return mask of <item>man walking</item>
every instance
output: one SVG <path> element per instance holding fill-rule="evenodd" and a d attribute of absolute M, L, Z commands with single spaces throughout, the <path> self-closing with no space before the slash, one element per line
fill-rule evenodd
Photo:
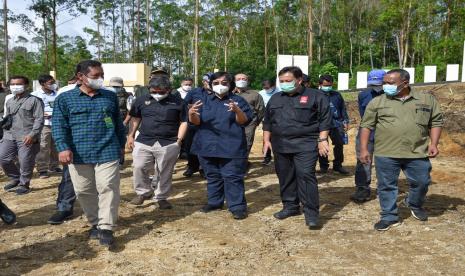
<path fill-rule="evenodd" d="M 101 62 L 90 60 L 86 60 L 77 65 L 76 74 L 81 85 L 70 91 L 61 94 L 57 97 L 52 122 L 52 131 L 59 153 L 59 161 L 69 165 L 70 174 L 78 200 L 92 227 L 90 231 L 90 238 L 99 239 L 101 245 L 110 246 L 114 243 L 113 230 L 117 223 L 120 194 L 119 185 L 120 185 L 119 160 L 124 151 L 126 140 L 125 131 L 119 111 L 117 97 L 114 93 L 103 88 L 103 78 L 104 74 Z"/>
<path fill-rule="evenodd" d="M 402 69 L 395 69 L 388 72 L 384 78 L 383 90 L 384 94 L 372 100 L 367 106 L 361 126 L 360 141 L 360 161 L 365 164 L 369 164 L 371 160 L 368 144 L 371 131 L 376 130 L 374 144 L 374 156 L 378 185 L 378 195 L 381 208 L 381 219 L 373 227 L 379 231 L 385 231 L 400 223 L 397 204 L 398 188 L 397 184 L 400 171 L 404 172 L 409 184 L 409 191 L 403 202 L 410 210 L 413 217 L 422 221 L 426 221 L 428 217 L 426 211 L 422 209 L 431 179 L 430 174 L 432 167 L 429 159 L 438 156 L 438 145 L 443 123 L 443 116 L 438 102 L 432 94 L 414 91 L 409 85 L 410 76 L 408 72 Z"/>

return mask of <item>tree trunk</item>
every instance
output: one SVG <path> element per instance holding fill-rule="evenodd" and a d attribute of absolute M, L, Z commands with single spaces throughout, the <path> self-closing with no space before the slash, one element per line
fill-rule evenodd
<path fill-rule="evenodd" d="M 140 10 L 141 0 L 138 0 L 137 3 L 137 35 L 136 40 L 137 38 L 136 44 L 137 42 L 136 51 L 136 62 L 139 62 L 140 46 L 140 35 L 141 25 Z"/>
<path fill-rule="evenodd" d="M 112 8 L 112 37 L 113 57 L 113 63 L 116 63 L 116 26 L 115 9 L 116 7 L 114 3 L 112 3 L 113 7 Z"/>
<path fill-rule="evenodd" d="M 404 68 L 406 66 L 409 48 L 409 39 L 410 27 L 411 15 L 411 11 L 412 1 L 410 0 L 408 6 L 406 28 L 404 35 L 404 44 L 405 42 L 403 49 L 403 55 L 402 68 Z"/>
<path fill-rule="evenodd" d="M 194 33 L 194 86 L 197 87 L 198 85 L 198 76 L 199 54 L 198 44 L 199 42 L 199 7 L 200 3 L 198 2 L 201 0 L 196 0 L 195 5 L 195 12 Z"/>
<path fill-rule="evenodd" d="M 132 0 L 132 12 L 131 16 L 132 28 L 131 33 L 132 31 L 132 62 L 135 63 L 136 57 L 136 43 L 135 24 L 135 17 L 134 19 L 135 11 L 135 0 Z"/>
<path fill-rule="evenodd" d="M 49 62 L 48 39 L 48 33 L 47 20 L 47 16 L 44 12 L 43 17 L 44 36 L 44 51 L 45 67 L 46 71 L 49 71 Z M 7 1 L 5 0 L 4 0 L 5 2 Z"/>
<path fill-rule="evenodd" d="M 149 64 L 150 54 L 149 45 L 150 47 L 150 25 L 151 27 L 150 20 L 150 1 L 148 0 L 146 0 L 146 47 L 145 45 L 146 51 L 146 64 Z"/>
<path fill-rule="evenodd" d="M 121 5 L 120 9 L 121 17 L 121 52 L 123 57 L 125 57 L 125 32 L 124 30 L 125 26 L 124 21 L 125 23 L 125 1 L 123 0 L 121 0 Z"/>
<path fill-rule="evenodd" d="M 9 80 L 9 63 L 8 38 L 8 20 L 7 16 L 8 12 L 7 4 L 7 0 L 3 0 L 3 13 L 4 33 L 4 56 L 5 82 Z"/>
<path fill-rule="evenodd" d="M 313 58 L 313 27 L 312 8 L 313 0 L 308 0 L 307 8 L 308 26 L 308 33 L 307 44 L 308 48 L 307 52 L 308 56 L 308 64 L 311 69 Z"/>
<path fill-rule="evenodd" d="M 273 23 L 275 34 L 276 51 L 276 55 L 279 55 L 280 51 L 279 50 L 279 38 L 277 22 L 275 20 L 276 16 L 274 10 L 274 6 L 272 6 L 272 11 Z"/>
<path fill-rule="evenodd" d="M 53 4 L 52 9 L 52 29 L 53 33 L 52 37 L 53 41 L 52 44 L 53 48 L 53 59 L 52 63 L 53 69 L 55 73 L 55 79 L 57 75 L 57 37 L 56 26 L 57 28 L 56 21 L 57 19 L 56 0 L 55 0 L 51 3 Z"/>
<path fill-rule="evenodd" d="M 100 30 L 101 22 L 101 18 L 98 18 L 97 21 L 97 56 L 98 60 L 101 60 L 101 39 Z M 101 15 L 96 15 L 99 16 Z"/>

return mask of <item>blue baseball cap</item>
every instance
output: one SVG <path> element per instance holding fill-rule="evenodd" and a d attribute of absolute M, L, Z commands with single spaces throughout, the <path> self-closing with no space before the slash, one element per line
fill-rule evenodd
<path fill-rule="evenodd" d="M 386 73 L 384 70 L 378 69 L 374 69 L 376 70 L 373 70 L 368 73 L 367 84 L 368 85 L 382 85 L 383 83 L 383 79 Z"/>

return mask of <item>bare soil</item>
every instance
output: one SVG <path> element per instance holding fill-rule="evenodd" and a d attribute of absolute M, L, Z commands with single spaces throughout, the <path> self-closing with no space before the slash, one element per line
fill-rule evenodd
<path fill-rule="evenodd" d="M 182 176 L 185 160 L 177 163 L 171 200 L 175 209 L 165 211 L 159 210 L 150 200 L 140 207 L 131 206 L 128 202 L 133 196 L 131 167 L 126 168 L 122 176 L 122 197 L 119 226 L 116 232 L 117 246 L 111 251 L 101 248 L 97 242 L 87 240 L 87 223 L 78 204 L 73 219 L 60 226 L 50 226 L 45 222 L 53 214 L 60 176 L 56 175 L 47 180 L 34 179 L 31 193 L 20 197 L 0 190 L 0 197 L 18 214 L 18 222 L 10 227 L 0 223 L 0 275 L 75 275 L 167 275 L 174 274 L 195 275 L 199 274 L 238 275 L 252 274 L 263 275 L 355 274 L 368 275 L 400 274 L 430 275 L 434 274 L 465 275 L 465 191 L 464 186 L 465 166 L 465 84 L 440 86 L 433 92 L 440 101 L 446 115 L 445 132 L 440 146 L 441 156 L 433 160 L 433 180 L 425 207 L 431 216 L 427 222 L 420 222 L 411 217 L 407 209 L 401 207 L 402 225 L 382 233 L 373 230 L 373 224 L 378 220 L 379 204 L 376 198 L 359 206 L 348 199 L 355 186 L 353 174 L 346 177 L 331 172 L 327 175 L 318 176 L 320 189 L 322 229 L 316 232 L 306 229 L 302 215 L 282 221 L 275 220 L 271 214 L 281 209 L 278 183 L 273 167 L 262 166 L 260 153 L 261 135 L 258 130 L 251 160 L 253 166 L 246 180 L 247 197 L 250 215 L 245 221 L 234 221 L 226 210 L 205 214 L 197 212 L 206 201 L 206 182 L 198 176 L 189 179 Z M 346 167 L 353 171 L 355 163 L 353 139 L 356 133 L 356 124 L 359 120 L 356 103 L 349 103 L 350 116 L 355 120 L 350 133 L 351 142 L 346 148 Z M 408 189 L 405 177 L 401 175 L 399 202 L 404 198 Z M 419 89 L 432 90 L 436 88 L 429 86 Z"/>

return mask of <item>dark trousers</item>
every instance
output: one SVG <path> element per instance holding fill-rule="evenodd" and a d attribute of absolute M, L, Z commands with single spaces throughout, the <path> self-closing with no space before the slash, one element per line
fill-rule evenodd
<path fill-rule="evenodd" d="M 62 178 L 58 188 L 58 194 L 56 204 L 58 212 L 59 211 L 68 211 L 72 212 L 73 210 L 74 203 L 76 199 L 76 197 L 72 181 L 70 176 L 69 169 L 67 165 L 66 164 L 63 168 Z"/>
<path fill-rule="evenodd" d="M 184 147 L 187 154 L 187 167 L 193 171 L 198 171 L 200 166 L 199 161 L 197 155 L 191 154 L 190 151 L 193 141 L 194 136 L 197 130 L 195 126 L 189 125 L 183 144 Z"/>
<path fill-rule="evenodd" d="M 251 123 L 245 127 L 245 131 L 247 146 L 247 153 L 249 157 L 251 150 L 254 141 L 255 131 L 257 126 L 255 123 Z"/>
<path fill-rule="evenodd" d="M 208 204 L 215 207 L 222 206 L 226 198 L 228 208 L 231 212 L 238 211 L 245 211 L 247 207 L 245 196 L 244 180 L 247 164 L 247 160 L 243 158 L 238 159 L 209 157 L 205 157 L 199 156 L 199 160 L 207 179 L 207 184 Z"/>
<path fill-rule="evenodd" d="M 313 151 L 294 153 L 284 153 L 274 152 L 275 162 L 275 167 L 279 181 L 281 197 L 284 209 L 295 210 L 300 210 L 300 201 L 302 204 L 305 215 L 311 217 L 319 217 L 319 196 L 317 183 L 317 179 L 315 173 L 315 168 L 318 157 L 318 153 L 316 143 L 315 143 Z"/>
<path fill-rule="evenodd" d="M 409 184 L 408 203 L 411 208 L 421 208 L 425 200 L 429 185 L 431 182 L 430 174 L 432 167 L 429 159 L 427 158 L 414 159 L 394 158 L 375 156 L 375 166 L 378 184 L 378 195 L 381 208 L 381 220 L 394 221 L 399 220 L 397 202 L 396 204 L 398 193 L 398 180 L 401 169 L 403 171 Z"/>
<path fill-rule="evenodd" d="M 332 128 L 329 133 L 329 137 L 331 140 L 332 145 L 334 146 L 333 151 L 334 159 L 333 164 L 333 168 L 336 168 L 341 167 L 344 160 L 343 147 L 344 143 L 343 142 L 343 130 L 340 128 Z M 329 166 L 329 162 L 328 157 L 325 157 L 319 156 L 319 160 L 320 168 L 323 169 L 327 169 Z"/>
<path fill-rule="evenodd" d="M 358 189 L 363 189 L 368 190 L 370 189 L 371 177 L 372 162 L 371 161 L 367 164 L 362 163 L 359 158 L 360 158 L 360 139 L 359 134 L 357 134 L 356 139 L 356 153 L 357 161 L 355 171 L 355 184 Z M 374 142 L 373 140 L 369 140 L 368 145 L 368 150 L 370 154 L 371 157 L 373 157 L 374 147 Z"/>
<path fill-rule="evenodd" d="M 29 187 L 31 178 L 32 178 L 34 166 L 35 166 L 35 158 L 40 149 L 39 143 L 35 143 L 31 145 L 27 146 L 21 141 L 2 139 L 0 143 L 0 164 L 5 174 L 9 177 L 11 181 L 19 184 L 20 185 Z M 16 163 L 16 160 L 18 160 L 19 168 Z"/>

